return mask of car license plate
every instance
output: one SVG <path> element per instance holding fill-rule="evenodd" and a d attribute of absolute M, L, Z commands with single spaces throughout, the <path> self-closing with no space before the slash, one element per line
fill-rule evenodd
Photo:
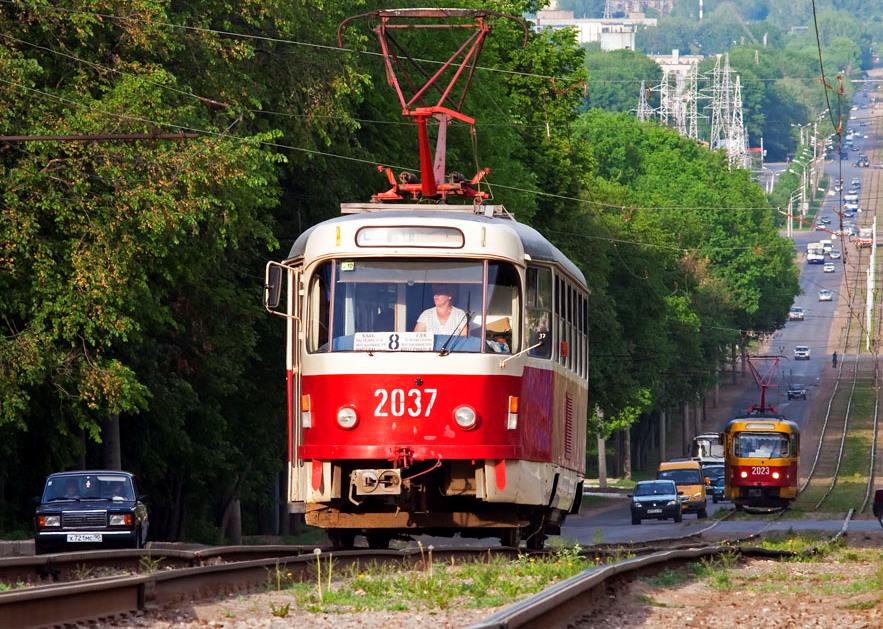
<path fill-rule="evenodd" d="M 67 534 L 67 543 L 98 543 L 102 542 L 102 534 Z"/>
<path fill-rule="evenodd" d="M 647 513 L 650 514 L 660 514 L 662 513 L 662 509 L 648 509 Z"/>

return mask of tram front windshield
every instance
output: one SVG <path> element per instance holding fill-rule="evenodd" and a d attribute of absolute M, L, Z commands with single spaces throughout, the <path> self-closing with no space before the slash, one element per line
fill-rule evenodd
<path fill-rule="evenodd" d="M 734 456 L 742 458 L 786 458 L 792 456 L 789 446 L 790 442 L 788 435 L 780 433 L 761 433 L 743 432 L 734 436 Z"/>
<path fill-rule="evenodd" d="M 304 321 L 307 334 L 307 350 L 313 352 L 367 351 L 371 352 L 432 351 L 514 353 L 520 344 L 517 332 L 520 328 L 521 301 L 519 276 L 515 267 L 508 263 L 481 260 L 463 261 L 402 259 L 390 260 L 349 258 L 325 261 L 310 275 Z M 418 321 L 425 311 L 431 324 L 418 326 Z M 437 308 L 440 314 L 434 320 L 431 315 Z M 439 293 L 451 293 L 439 299 Z"/>

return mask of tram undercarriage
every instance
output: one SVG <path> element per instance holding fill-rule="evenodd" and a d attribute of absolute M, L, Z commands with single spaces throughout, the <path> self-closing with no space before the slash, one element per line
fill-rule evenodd
<path fill-rule="evenodd" d="M 414 535 L 455 536 L 477 538 L 498 537 L 503 545 L 517 547 L 523 539 L 529 549 L 542 549 L 547 535 L 558 534 L 567 514 L 578 512 L 582 493 L 582 480 L 574 472 L 556 466 L 520 461 L 460 461 L 436 462 L 406 469 L 399 469 L 379 466 L 367 467 L 364 460 L 357 466 L 317 461 L 311 469 L 317 474 L 301 479 L 309 482 L 302 505 L 307 524 L 325 528 L 335 548 L 351 548 L 357 535 L 364 534 L 371 548 L 386 548 L 394 537 Z M 309 463 L 301 471 L 311 470 Z"/>

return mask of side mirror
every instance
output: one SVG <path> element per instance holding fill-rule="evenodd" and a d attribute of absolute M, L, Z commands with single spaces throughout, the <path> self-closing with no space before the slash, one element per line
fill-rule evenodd
<path fill-rule="evenodd" d="M 283 275 L 283 267 L 275 263 L 271 262 L 267 264 L 265 278 L 264 293 L 263 298 L 265 309 L 272 310 L 278 308 L 281 298 Z"/>

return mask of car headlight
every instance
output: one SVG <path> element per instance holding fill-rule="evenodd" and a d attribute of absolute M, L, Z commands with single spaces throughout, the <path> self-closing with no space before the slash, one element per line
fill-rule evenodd
<path fill-rule="evenodd" d="M 111 514 L 109 520 L 109 526 L 130 526 L 134 523 L 133 514 Z"/>
<path fill-rule="evenodd" d="M 633 502 L 632 506 L 638 509 L 643 508 L 643 504 L 639 502 Z"/>
<path fill-rule="evenodd" d="M 43 527 L 59 527 L 61 523 L 60 515 L 39 515 L 38 518 L 38 526 Z"/>
<path fill-rule="evenodd" d="M 698 492 L 693 495 L 693 499 L 696 500 L 702 499 L 702 497 L 703 497 L 701 492 Z"/>
<path fill-rule="evenodd" d="M 668 502 L 666 506 L 675 506 L 679 504 L 679 501 L 677 500 L 672 500 Z"/>

